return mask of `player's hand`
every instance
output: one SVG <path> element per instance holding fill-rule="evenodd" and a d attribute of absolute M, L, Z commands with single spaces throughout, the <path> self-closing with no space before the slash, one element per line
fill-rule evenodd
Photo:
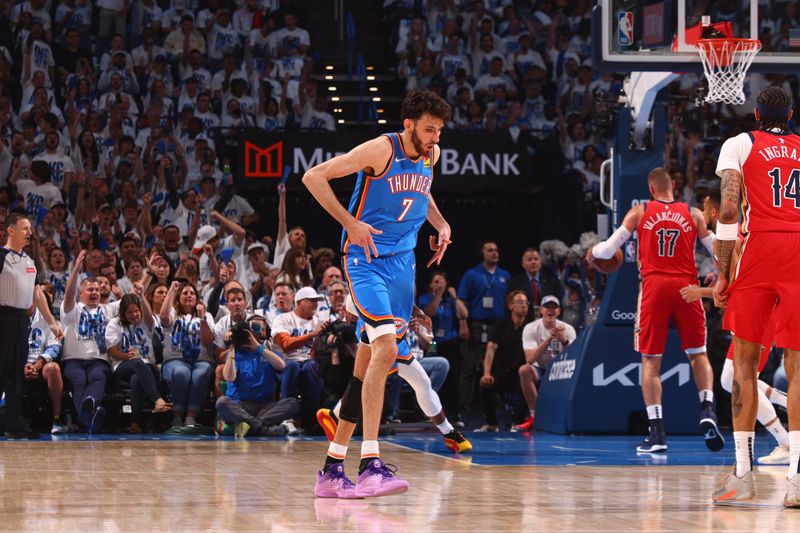
<path fill-rule="evenodd" d="M 494 379 L 492 375 L 485 375 L 481 377 L 480 382 L 480 386 L 483 387 L 488 387 L 494 384 Z"/>
<path fill-rule="evenodd" d="M 435 252 L 432 258 L 427 263 L 426 267 L 429 268 L 435 263 L 438 267 L 440 264 L 448 245 L 453 242 L 450 240 L 451 234 L 450 226 L 446 226 L 439 230 L 438 238 L 433 236 L 429 236 L 429 243 L 431 250 Z"/>
<path fill-rule="evenodd" d="M 680 289 L 680 293 L 683 299 L 688 303 L 701 299 L 700 288 L 698 285 L 689 285 Z"/>
<path fill-rule="evenodd" d="M 378 235 L 382 234 L 383 232 L 374 228 L 370 225 L 353 218 L 351 222 L 345 228 L 350 242 L 362 248 L 366 256 L 367 261 L 371 263 L 371 252 L 373 257 L 378 257 L 378 252 L 372 236 L 373 234 Z"/>
<path fill-rule="evenodd" d="M 726 293 L 728 286 L 728 281 L 723 277 L 719 277 L 714 287 L 713 293 L 714 303 L 716 307 L 723 308 L 725 307 L 729 295 Z"/>

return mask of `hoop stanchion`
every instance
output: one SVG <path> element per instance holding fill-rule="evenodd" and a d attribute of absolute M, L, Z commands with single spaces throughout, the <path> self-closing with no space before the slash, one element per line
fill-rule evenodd
<path fill-rule="evenodd" d="M 701 39 L 697 41 L 697 47 L 702 61 L 705 74 L 708 81 L 709 92 L 705 99 L 709 103 L 722 102 L 735 105 L 743 104 L 746 100 L 743 88 L 744 78 L 755 56 L 761 50 L 761 42 L 756 39 L 724 38 L 716 39 Z"/>

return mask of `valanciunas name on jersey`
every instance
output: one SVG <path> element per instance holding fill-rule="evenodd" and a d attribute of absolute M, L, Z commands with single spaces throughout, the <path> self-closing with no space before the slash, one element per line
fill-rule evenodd
<path fill-rule="evenodd" d="M 648 217 L 644 222 L 642 226 L 644 230 L 652 230 L 656 224 L 660 222 L 669 221 L 679 224 L 681 228 L 684 232 L 688 232 L 692 230 L 692 226 L 690 223 L 681 213 L 673 211 L 666 211 L 662 212 L 659 212 L 653 216 Z"/>

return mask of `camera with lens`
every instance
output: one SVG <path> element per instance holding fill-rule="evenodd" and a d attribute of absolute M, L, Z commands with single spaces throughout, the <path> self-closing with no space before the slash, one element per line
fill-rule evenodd
<path fill-rule="evenodd" d="M 232 325 L 231 330 L 231 343 L 236 350 L 241 350 L 251 345 L 251 337 L 252 333 L 249 322 L 239 321 Z"/>
<path fill-rule="evenodd" d="M 344 321 L 338 320 L 333 322 L 323 329 L 319 336 L 320 343 L 319 350 L 326 352 L 331 350 L 340 348 L 343 344 L 352 344 L 357 342 L 355 326 Z"/>

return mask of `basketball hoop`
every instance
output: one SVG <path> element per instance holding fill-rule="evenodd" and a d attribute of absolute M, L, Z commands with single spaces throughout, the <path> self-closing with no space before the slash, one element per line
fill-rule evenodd
<path fill-rule="evenodd" d="M 723 102 L 728 104 L 737 105 L 743 104 L 746 100 L 743 88 L 744 78 L 755 56 L 761 48 L 761 42 L 756 39 L 730 38 L 719 38 L 715 39 L 699 39 L 696 45 L 700 54 L 710 91 L 704 101 L 711 103 Z"/>

